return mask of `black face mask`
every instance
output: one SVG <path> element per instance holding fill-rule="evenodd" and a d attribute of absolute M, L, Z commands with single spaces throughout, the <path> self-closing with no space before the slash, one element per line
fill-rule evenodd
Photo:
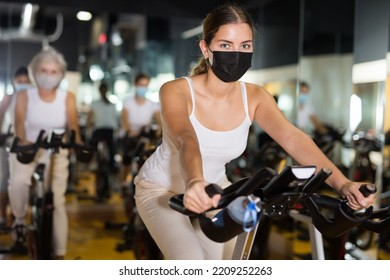
<path fill-rule="evenodd" d="M 216 76 L 220 79 L 225 82 L 231 82 L 239 80 L 247 71 L 251 66 L 252 53 L 250 52 L 221 51 L 211 51 L 213 55 L 213 60 L 211 68 Z"/>

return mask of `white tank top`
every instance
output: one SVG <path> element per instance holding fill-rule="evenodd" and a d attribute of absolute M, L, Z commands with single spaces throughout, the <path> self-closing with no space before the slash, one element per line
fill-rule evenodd
<path fill-rule="evenodd" d="M 26 137 L 28 141 L 34 142 L 36 139 L 41 129 L 42 129 L 49 133 L 51 129 L 56 128 L 65 128 L 67 123 L 66 112 L 66 100 L 67 92 L 61 89 L 57 89 L 56 96 L 54 100 L 50 102 L 43 101 L 39 96 L 38 92 L 36 88 L 32 88 L 27 90 L 28 101 L 26 117 L 25 121 Z"/>
<path fill-rule="evenodd" d="M 116 130 L 118 121 L 117 118 L 117 113 L 116 106 L 114 103 L 108 102 L 109 103 L 102 101 L 104 100 L 97 100 L 91 103 L 91 109 L 93 112 L 94 129 L 107 128 Z"/>
<path fill-rule="evenodd" d="M 190 78 L 186 77 L 189 84 L 192 100 L 193 108 L 189 117 L 198 138 L 203 164 L 203 174 L 206 181 L 221 185 L 226 179 L 226 172 L 225 165 L 242 154 L 246 148 L 249 129 L 252 123 L 249 116 L 246 89 L 245 84 L 241 82 L 241 89 L 245 113 L 245 118 L 239 127 L 229 131 L 217 131 L 211 130 L 203 126 L 197 119 L 195 115 L 195 92 Z M 185 190 L 185 184 L 180 172 L 178 151 L 173 142 L 167 134 L 163 133 L 162 143 L 152 155 L 148 158 L 135 179 L 135 184 L 143 179 L 153 182 L 177 193 L 183 193 Z"/>
<path fill-rule="evenodd" d="M 134 97 L 130 97 L 124 101 L 123 106 L 127 111 L 127 121 L 130 125 L 131 129 L 139 133 L 142 127 L 146 126 L 151 124 L 154 114 L 159 111 L 159 104 L 146 99 L 144 104 L 141 105 L 137 103 Z"/>

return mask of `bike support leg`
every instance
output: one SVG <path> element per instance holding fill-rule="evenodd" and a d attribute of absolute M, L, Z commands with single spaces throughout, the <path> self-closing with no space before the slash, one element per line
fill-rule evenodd
<path fill-rule="evenodd" d="M 258 222 L 256 226 L 252 231 L 248 232 L 244 232 L 240 233 L 237 237 L 237 239 L 232 256 L 232 260 L 247 260 L 249 259 L 253 243 L 255 239 L 257 230 L 259 224 Z"/>
<path fill-rule="evenodd" d="M 323 243 L 322 234 L 316 229 L 311 220 L 311 217 L 302 214 L 295 210 L 290 210 L 289 215 L 294 219 L 305 223 L 308 224 L 309 230 L 310 241 L 312 250 L 312 256 L 313 260 L 325 260 L 324 249 Z"/>

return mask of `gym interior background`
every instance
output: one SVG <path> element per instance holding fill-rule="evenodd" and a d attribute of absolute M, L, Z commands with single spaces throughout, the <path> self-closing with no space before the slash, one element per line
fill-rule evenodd
<path fill-rule="evenodd" d="M 375 182 L 380 191 L 378 205 L 386 206 L 390 205 L 390 154 L 385 142 L 385 134 L 390 128 L 389 76 L 390 24 L 390 0 L 367 1 L 363 0 L 244 0 L 238 2 L 249 10 L 257 25 L 257 35 L 252 67 L 242 79 L 262 85 L 278 98 L 278 104 L 289 119 L 295 123 L 299 92 L 297 81 L 306 80 L 311 86 L 311 98 L 317 100 L 313 104 L 320 119 L 334 127 L 346 129 L 345 139 L 350 139 L 352 133 L 358 129 L 374 132 L 381 143 L 381 150 L 370 153 L 370 157 L 376 168 Z M 118 0 L 102 1 L 48 0 L 26 2 L 9 0 L 0 4 L 0 95 L 11 89 L 10 84 L 14 68 L 28 64 L 32 56 L 45 45 L 51 45 L 63 53 L 68 64 L 68 72 L 62 86 L 76 93 L 78 105 L 82 108 L 98 96 L 97 86 L 102 78 L 109 80 L 114 99 L 121 100 L 132 91 L 132 80 L 137 72 L 144 71 L 152 75 L 151 91 L 148 98 L 158 101 L 157 91 L 163 82 L 187 74 L 190 67 L 200 55 L 197 44 L 201 28 L 201 21 L 212 8 L 226 1 L 218 0 L 192 1 L 166 0 L 124 1 Z M 352 150 L 338 147 L 333 158 L 336 163 L 350 167 L 355 155 Z M 375 241 L 366 258 L 388 258 L 389 252 L 384 252 Z M 92 16 L 87 22 L 77 19 L 78 11 L 89 11 Z M 287 254 L 285 247 L 279 254 Z"/>

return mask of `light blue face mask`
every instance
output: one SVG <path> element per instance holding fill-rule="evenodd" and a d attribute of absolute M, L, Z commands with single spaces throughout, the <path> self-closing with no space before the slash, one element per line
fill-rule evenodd
<path fill-rule="evenodd" d="M 137 87 L 136 92 L 137 92 L 137 96 L 141 97 L 145 97 L 148 90 L 148 88 L 146 87 Z"/>
<path fill-rule="evenodd" d="M 302 94 L 302 92 L 299 96 L 299 104 L 304 104 L 306 103 L 308 99 L 308 95 L 306 94 Z"/>
<path fill-rule="evenodd" d="M 30 84 L 15 84 L 14 87 L 15 88 L 15 92 L 20 92 L 18 91 L 26 90 L 32 87 L 32 85 Z"/>

